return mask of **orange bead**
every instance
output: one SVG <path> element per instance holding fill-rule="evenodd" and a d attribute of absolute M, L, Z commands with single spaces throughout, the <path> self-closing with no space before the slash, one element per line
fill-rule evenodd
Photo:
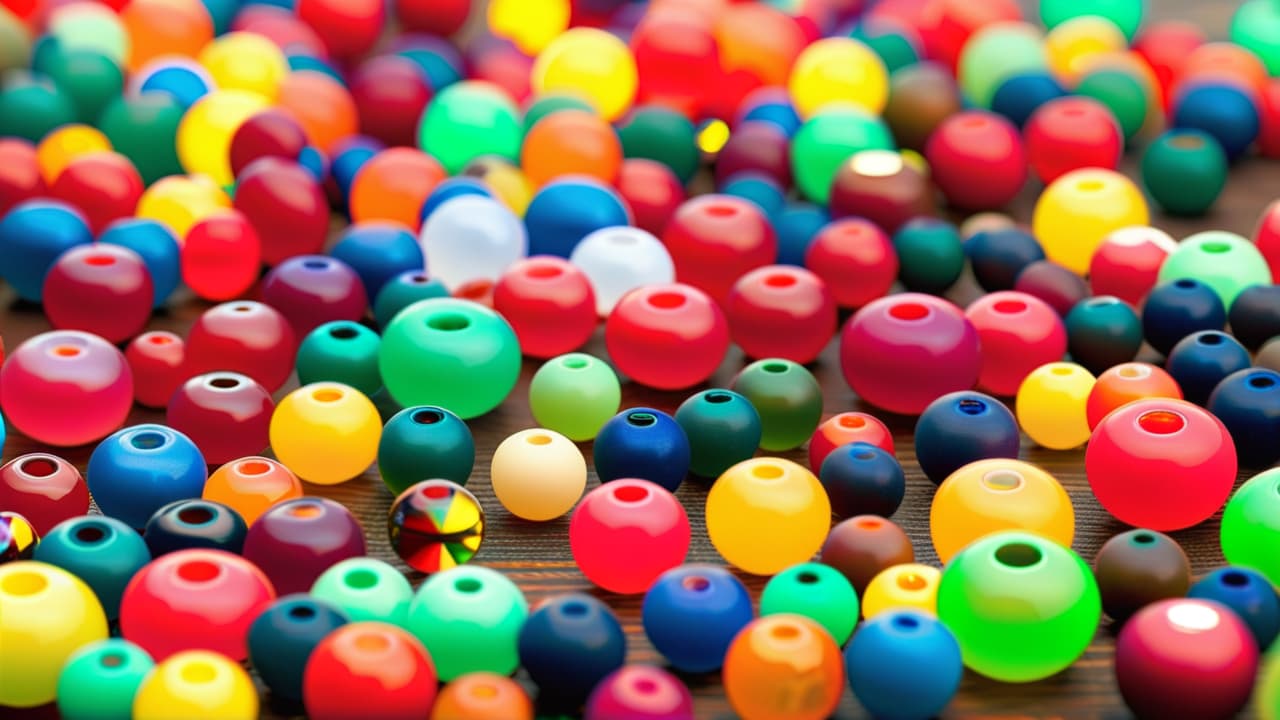
<path fill-rule="evenodd" d="M 757 618 L 741 630 L 729 647 L 723 669 L 723 681 L 726 694 L 735 712 L 746 720 L 822 720 L 831 715 L 838 705 L 844 687 L 844 672 L 840 650 L 831 636 L 822 626 L 809 618 L 791 614 L 778 614 Z"/>
<path fill-rule="evenodd" d="M 212 20 L 201 0 L 132 0 L 121 13 L 121 20 L 130 37 L 130 48 L 127 63 L 129 72 L 137 72 L 148 62 L 161 56 L 174 55 L 193 57 L 215 36 Z"/>
<path fill-rule="evenodd" d="M 1256 96 L 1263 94 L 1269 81 L 1269 74 L 1263 62 L 1251 51 L 1230 42 L 1211 42 L 1198 47 L 1187 56 L 1179 77 L 1175 82 L 1175 88 L 1171 95 L 1177 97 L 1178 89 L 1186 87 L 1188 83 L 1201 80 L 1228 81 L 1248 90 Z"/>
<path fill-rule="evenodd" d="M 616 132 L 606 121 L 589 112 L 577 110 L 564 110 L 548 115 L 533 126 L 526 135 L 521 151 L 521 164 L 528 179 L 537 187 L 561 176 L 573 174 L 594 177 L 611 186 L 618 175 L 622 161 L 622 148 Z"/>
<path fill-rule="evenodd" d="M 438 696 L 431 712 L 430 720 L 532 720 L 534 716 L 533 704 L 526 693 L 517 682 L 508 677 L 486 672 L 475 672 L 462 675 L 445 685 Z"/>
<path fill-rule="evenodd" d="M 338 82 L 324 73 L 313 71 L 299 71 L 288 74 L 279 87 L 277 104 L 298 122 L 313 145 L 328 155 L 339 141 L 358 133 L 358 116 L 355 104 L 349 92 Z"/>
<path fill-rule="evenodd" d="M 301 483 L 294 473 L 275 460 L 256 456 L 238 459 L 224 465 L 208 477 L 202 495 L 204 499 L 219 502 L 236 510 L 248 524 L 252 524 L 260 515 L 277 502 L 300 497 L 303 493 Z"/>
<path fill-rule="evenodd" d="M 353 222 L 358 223 L 373 220 L 395 221 L 414 232 L 419 228 L 421 208 L 435 186 L 445 178 L 445 170 L 434 158 L 416 149 L 400 147 L 386 150 L 376 155 L 367 162 L 356 176 L 350 191 L 349 205 Z"/>
<path fill-rule="evenodd" d="M 1107 414 L 1127 403 L 1147 397 L 1158 397 L 1182 399 L 1183 395 L 1177 382 L 1163 369 L 1147 363 L 1131 362 L 1115 366 L 1100 374 L 1089 395 L 1086 406 L 1087 421 L 1091 430 L 1095 428 Z"/>
<path fill-rule="evenodd" d="M 805 46 L 805 36 L 794 18 L 769 4 L 731 4 L 720 14 L 715 29 L 721 64 L 727 76 L 739 72 L 747 72 L 756 77 L 761 85 L 784 86 L 789 78 L 791 67 Z"/>

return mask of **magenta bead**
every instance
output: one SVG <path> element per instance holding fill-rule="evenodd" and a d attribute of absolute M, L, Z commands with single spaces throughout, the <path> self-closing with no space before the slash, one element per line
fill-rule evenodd
<path fill-rule="evenodd" d="M 573 512 L 569 529 L 569 540 L 574 560 L 587 579 L 604 589 L 621 594 L 644 592 L 660 574 L 683 563 L 689 549 L 690 527 L 684 508 L 671 492 L 653 482 L 637 479 L 619 479 L 604 484 L 587 494 Z"/>
<path fill-rule="evenodd" d="M 272 393 L 280 388 L 293 372 L 298 340 L 287 320 L 278 311 L 263 303 L 248 301 L 235 301 L 215 306 L 204 312 L 193 325 L 187 339 L 186 374 L 190 376 L 217 371 L 235 371 L 251 377 Z"/>
<path fill-rule="evenodd" d="M 309 496 L 281 502 L 271 507 L 249 527 L 242 554 L 264 571 L 280 595 L 308 591 L 316 580 L 325 570 L 343 560 L 365 555 L 366 546 L 362 528 L 352 514 L 341 504 L 325 498 Z"/>
<path fill-rule="evenodd" d="M 596 686 L 587 702 L 584 715 L 584 720 L 692 720 L 694 716 L 692 697 L 685 684 L 667 671 L 648 665 L 628 665 L 608 675 Z"/>
<path fill-rule="evenodd" d="M 367 293 L 357 273 L 346 264 L 334 258 L 316 255 L 306 255 L 287 259 L 270 271 L 264 279 L 262 287 L 262 300 L 282 313 L 289 321 L 297 337 L 301 338 L 320 325 L 337 320 L 357 321 L 363 318 L 367 309 Z"/>
<path fill-rule="evenodd" d="M 980 341 L 976 329 L 956 306 L 942 299 L 918 293 L 904 293 L 876 300 L 858 311 L 844 328 L 841 339 L 840 356 L 844 377 L 854 391 L 865 401 L 880 408 L 901 414 L 918 415 L 935 399 L 947 393 L 971 389 L 977 381 L 981 365 Z"/>
<path fill-rule="evenodd" d="M 261 454 L 269 444 L 269 424 L 275 405 L 270 393 L 253 379 L 234 372 L 215 372 L 190 378 L 173 395 L 168 405 L 166 420 L 171 427 L 187 435 L 197 446 L 209 465 L 221 465 L 239 458 Z"/>
<path fill-rule="evenodd" d="M 57 329 L 80 330 L 96 334 L 114 343 L 125 341 L 142 331 L 150 317 L 154 299 L 152 279 L 146 265 L 137 253 L 125 247 L 106 244 L 91 244 L 72 248 L 63 253 L 49 270 L 44 280 L 42 301 L 51 325 Z"/>

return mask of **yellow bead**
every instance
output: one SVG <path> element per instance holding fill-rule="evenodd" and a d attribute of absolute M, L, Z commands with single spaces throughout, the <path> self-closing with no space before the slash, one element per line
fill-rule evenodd
<path fill-rule="evenodd" d="M 234 181 L 229 156 L 231 142 L 235 132 L 248 118 L 269 106 L 268 99 L 257 93 L 240 90 L 217 90 L 206 95 L 189 108 L 179 124 L 176 137 L 177 155 L 187 173 L 207 175 L 221 187 L 230 186 Z"/>
<path fill-rule="evenodd" d="M 586 487 L 587 473 L 585 461 L 578 447 L 566 437 L 553 431 L 539 428 L 521 431 L 510 436 L 495 449 L 491 465 L 491 480 L 495 495 L 508 511 L 520 518 L 536 521 L 552 520 L 569 512 L 581 497 Z"/>
<path fill-rule="evenodd" d="M 304 386 L 286 396 L 274 409 L 269 428 L 269 439 L 277 459 L 304 481 L 327 485 L 340 483 L 358 476 L 371 466 L 376 459 L 382 426 L 376 407 L 366 396 L 349 386 L 333 382 L 321 382 Z"/>
<path fill-rule="evenodd" d="M 52 702 L 55 698 L 58 678 L 67 659 L 83 646 L 107 638 L 107 621 L 101 605 L 93 591 L 77 577 L 55 566 L 33 561 L 17 561 L 0 565 L 0 706 L 33 707 Z"/>
<path fill-rule="evenodd" d="M 492 193 L 516 215 L 522 218 L 536 190 L 520 168 L 500 158 L 490 157 L 482 159 L 484 171 L 477 177 L 494 192 Z"/>
<path fill-rule="evenodd" d="M 1149 225 L 1149 210 L 1141 191 L 1126 177 L 1114 171 L 1098 168 L 1086 168 L 1067 173 L 1054 180 L 1042 193 L 1036 203 L 1033 215 L 1033 232 L 1049 259 L 1081 275 L 1087 274 L 1092 257 L 1107 235 L 1121 228 Z"/>
<path fill-rule="evenodd" d="M 529 55 L 537 55 L 569 26 L 571 10 L 569 0 L 491 0 L 488 5 L 487 18 L 489 29 L 494 35 L 511 40 L 520 50 Z"/>
<path fill-rule="evenodd" d="M 1036 533 L 1069 548 L 1074 535 L 1074 512 L 1069 496 L 1054 477 L 1038 467 L 1015 459 L 999 458 L 973 462 L 955 471 L 936 490 L 930 514 L 930 530 L 933 543 L 940 560 L 946 563 L 967 545 L 991 533 L 1004 530 L 1023 530 Z"/>
<path fill-rule="evenodd" d="M 220 90 L 241 90 L 258 94 L 269 101 L 275 101 L 281 84 L 290 71 L 286 57 L 276 44 L 262 35 L 248 32 L 233 32 L 222 36 L 209 43 L 200 53 L 197 60 L 209 73 Z"/>
<path fill-rule="evenodd" d="M 796 109 L 802 117 L 809 117 L 826 105 L 835 102 L 849 102 L 873 114 L 879 114 L 887 103 L 889 86 L 886 68 L 876 53 L 859 41 L 849 38 L 826 38 L 810 45 L 799 55 L 792 69 L 789 80 L 789 91 Z"/>
<path fill-rule="evenodd" d="M 870 619 L 887 610 L 906 608 L 918 610 L 936 617 L 936 600 L 941 571 L 931 566 L 912 563 L 891 566 L 877 574 L 867 586 L 862 599 L 863 618 Z"/>
<path fill-rule="evenodd" d="M 187 176 L 173 176 L 162 178 L 145 190 L 139 201 L 136 212 L 138 218 L 150 219 L 163 223 L 182 241 L 191 227 L 207 217 L 230 208 L 232 203 L 226 193 L 209 178 L 199 175 Z"/>
<path fill-rule="evenodd" d="M 1071 87 L 1089 67 L 1099 55 L 1126 50 L 1128 41 L 1125 35 L 1113 22 L 1099 16 L 1085 15 L 1064 22 L 1050 30 L 1045 39 L 1045 53 L 1050 70 Z"/>
<path fill-rule="evenodd" d="M 133 720 L 255 720 L 258 716 L 258 696 L 251 680 L 243 668 L 222 655 L 207 651 L 186 651 L 174 655 L 157 665 L 142 683 L 134 700 Z"/>
<path fill-rule="evenodd" d="M 1095 383 L 1095 378 L 1087 369 L 1073 363 L 1059 362 L 1044 365 L 1030 373 L 1020 386 L 1015 401 L 1015 411 L 1020 427 L 1034 442 L 1049 449 L 1064 450 L 1075 448 L 1085 443 L 1091 434 L 1086 411 L 1087 399 Z"/>
<path fill-rule="evenodd" d="M 731 467 L 719 477 L 708 494 L 706 502 L 706 525 L 711 542 L 727 562 L 747 572 L 759 575 L 772 575 L 792 565 L 808 561 L 820 548 L 830 528 L 831 514 L 830 503 L 824 488 L 810 471 L 789 460 L 765 457 L 746 460 Z"/>
<path fill-rule="evenodd" d="M 563 33 L 550 42 L 538 56 L 533 66 L 531 79 L 534 92 L 538 94 L 565 92 L 578 95 L 592 104 L 606 120 L 616 120 L 631 106 L 637 90 L 638 76 L 634 58 L 626 44 L 614 35 L 599 29 L 578 27 Z"/>
<path fill-rule="evenodd" d="M 100 131 L 87 125 L 73 124 L 56 129 L 44 137 L 38 145 L 36 151 L 37 163 L 45 183 L 51 186 L 71 161 L 88 154 L 112 150 L 112 146 L 108 138 Z"/>

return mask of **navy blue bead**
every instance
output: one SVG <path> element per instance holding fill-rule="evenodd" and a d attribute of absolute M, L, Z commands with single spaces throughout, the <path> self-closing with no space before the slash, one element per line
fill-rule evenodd
<path fill-rule="evenodd" d="M 50 530 L 35 548 L 34 560 L 61 567 L 81 579 L 91 588 L 101 603 L 108 619 L 113 620 L 119 615 L 120 602 L 125 588 L 136 572 L 153 559 L 146 544 L 138 533 L 123 522 L 106 516 L 94 515 L 70 518 L 60 523 Z"/>
<path fill-rule="evenodd" d="M 669 570 L 656 580 L 645 595 L 642 608 L 642 622 L 645 633 L 652 645 L 677 670 L 690 673 L 702 673 L 719 669 L 734 638 L 754 617 L 751 597 L 744 584 L 724 567 L 691 563 Z"/>
<path fill-rule="evenodd" d="M 1265 469 L 1280 460 L 1280 397 L 1280 373 L 1266 368 L 1251 368 L 1234 373 L 1223 380 L 1210 396 L 1207 409 L 1225 425 L 1234 440 L 1239 462 L 1242 467 Z"/>
<path fill-rule="evenodd" d="M 1172 109 L 1170 127 L 1178 129 L 1197 129 L 1207 133 L 1215 138 L 1232 161 L 1240 158 L 1252 145 L 1258 136 L 1261 125 L 1256 105 L 1249 95 L 1233 85 L 1225 84 L 1199 84 L 1182 93 Z"/>
<path fill-rule="evenodd" d="M 207 476 L 207 465 L 196 445 L 185 435 L 171 428 L 154 424 L 144 424 L 125 428 L 104 439 L 93 451 L 88 462 L 86 480 L 90 492 L 102 512 L 123 521 L 132 527 L 142 529 L 157 510 L 173 501 L 200 498 Z"/>
<path fill-rule="evenodd" d="M 1141 348 L 1143 341 L 1141 321 L 1136 312 L 1126 303 L 1112 296 L 1100 296 L 1077 303 L 1067 315 L 1065 321 L 1068 338 L 1068 351 L 1073 361 L 1089 370 L 1095 376 L 1112 367 L 1133 360 Z"/>
<path fill-rule="evenodd" d="M 769 176 L 763 173 L 751 171 L 743 171 L 730 176 L 717 191 L 723 194 L 746 199 L 756 204 L 767 218 L 773 218 L 782 211 L 786 203 L 785 191 Z"/>
<path fill-rule="evenodd" d="M 529 203 L 524 218 L 525 225 L 528 232 L 528 255 L 552 255 L 568 258 L 578 243 L 591 232 L 608 227 L 629 225 L 631 218 L 626 206 L 616 191 L 593 179 L 578 177 L 551 182 L 540 189 Z"/>
<path fill-rule="evenodd" d="M 1068 95 L 1067 91 L 1051 73 L 1043 71 L 1033 71 L 1011 77 L 999 85 L 993 96 L 991 106 L 992 111 L 1004 116 L 1020 128 L 1024 126 L 1034 112 L 1047 102 Z"/>
<path fill-rule="evenodd" d="M 279 598 L 253 621 L 247 636 L 247 647 L 250 662 L 275 697 L 298 702 L 303 696 L 303 675 L 307 661 L 317 645 L 334 630 L 348 623 L 348 619 L 340 609 L 328 602 L 300 593 Z"/>
<path fill-rule="evenodd" d="M 1167 355 L 1178 342 L 1190 334 L 1204 330 L 1222 330 L 1226 322 L 1226 311 L 1218 294 L 1205 284 L 1194 279 L 1184 278 L 1157 287 L 1150 293 L 1145 302 L 1142 315 L 1143 331 L 1146 341 L 1158 352 Z"/>
<path fill-rule="evenodd" d="M 1017 277 L 1027 266 L 1045 258 L 1045 253 L 1032 234 L 1018 228 L 1003 228 L 996 230 L 978 232 L 966 239 L 964 245 L 966 254 L 970 260 L 976 281 L 987 292 L 1013 289 Z"/>
<path fill-rule="evenodd" d="M 377 295 L 386 283 L 401 273 L 411 271 L 423 271 L 425 264 L 422 248 L 414 235 L 396 224 L 376 222 L 353 225 L 347 228 L 328 254 L 350 266 L 359 276 L 366 291 L 368 301 L 371 305 L 376 301 Z"/>
<path fill-rule="evenodd" d="M 934 617 L 915 610 L 902 609 L 883 612 L 863 623 L 844 650 L 846 675 L 852 692 L 873 717 L 897 720 L 925 720 L 939 714 L 956 694 L 963 674 L 963 664 L 959 644 L 949 629 Z"/>
<path fill-rule="evenodd" d="M 1195 583 L 1188 592 L 1187 597 L 1217 601 L 1228 607 L 1244 621 L 1254 636 L 1260 650 L 1265 652 L 1280 632 L 1280 600 L 1270 582 L 1261 574 L 1251 569 L 1229 566 L 1216 570 Z"/>
<path fill-rule="evenodd" d="M 594 442 L 594 464 L 601 483 L 622 478 L 636 478 L 652 481 L 673 492 L 678 488 L 689 471 L 691 456 L 689 441 L 683 429 L 670 415 L 651 408 L 638 407 L 623 411 L 607 422 L 601 429 Z"/>
<path fill-rule="evenodd" d="M 1280 335 L 1280 285 L 1254 285 L 1246 288 L 1237 295 L 1230 308 L 1228 318 L 1232 333 L 1237 340 L 1251 351 L 1257 351 L 1267 340 Z"/>
<path fill-rule="evenodd" d="M 816 234 L 830 222 L 830 216 L 824 209 L 808 203 L 800 202 L 790 202 L 772 219 L 778 242 L 777 264 L 793 265 L 803 267 L 805 255 Z"/>
<path fill-rule="evenodd" d="M 905 474 L 895 457 L 878 447 L 862 441 L 839 446 L 827 455 L 820 467 L 819 478 L 830 500 L 833 514 L 840 518 L 866 514 L 890 517 L 900 505 L 905 493 Z"/>
<path fill-rule="evenodd" d="M 82 215 L 70 206 L 60 202 L 43 200 L 33 200 L 14 206 L 0 221 L 0 277 L 9 283 L 20 298 L 37 303 L 41 300 L 45 276 L 59 256 L 69 248 L 93 242 L 93 236 Z"/>
<path fill-rule="evenodd" d="M 926 476 L 935 483 L 940 484 L 956 470 L 974 461 L 992 458 L 1017 458 L 1020 442 L 1018 423 L 1013 414 L 1002 402 L 991 396 L 971 391 L 961 391 L 945 395 L 932 402 L 921 415 L 916 425 L 914 439 L 917 458 Z"/>
<path fill-rule="evenodd" d="M 488 186 L 478 179 L 465 176 L 460 176 L 447 179 L 438 184 L 429 195 L 424 203 L 420 213 L 420 222 L 425 222 L 428 217 L 447 200 L 463 196 L 476 196 L 493 197 L 492 193 Z"/>
<path fill-rule="evenodd" d="M 242 552 L 248 526 L 239 513 L 224 504 L 202 499 L 176 501 L 157 510 L 147 523 L 143 531 L 143 536 L 153 558 L 175 551 L 193 548 L 215 549 L 237 554 Z"/>
<path fill-rule="evenodd" d="M 1166 369 L 1179 385 L 1186 400 L 1202 406 L 1206 405 L 1210 395 L 1220 382 L 1231 374 L 1250 367 L 1251 363 L 1248 351 L 1236 340 L 1222 331 L 1208 330 L 1195 333 L 1180 340 L 1170 352 L 1166 362 Z"/>
<path fill-rule="evenodd" d="M 98 242 L 125 247 L 134 251 L 141 257 L 151 276 L 153 286 L 155 307 L 162 306 L 177 287 L 181 279 L 180 247 L 172 231 L 158 221 L 139 218 L 125 218 L 112 223 L 99 235 Z"/>
<path fill-rule="evenodd" d="M 579 592 L 554 597 L 546 601 L 529 615 L 518 636 L 518 653 L 521 664 L 539 689 L 539 702 L 575 708 L 581 704 L 600 680 L 624 664 L 626 652 L 625 635 L 616 617 L 606 604 L 591 596 Z"/>

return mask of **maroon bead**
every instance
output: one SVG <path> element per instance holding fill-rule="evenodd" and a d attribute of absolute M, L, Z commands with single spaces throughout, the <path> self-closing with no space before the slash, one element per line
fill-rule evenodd
<path fill-rule="evenodd" d="M 302 338 L 322 324 L 338 320 L 359 321 L 365 316 L 368 303 L 366 291 L 358 274 L 342 261 L 327 256 L 307 255 L 288 259 L 268 273 L 262 284 L 262 298 L 264 302 L 278 310 L 288 319 L 297 337 Z"/>
<path fill-rule="evenodd" d="M 90 497 L 86 484 L 78 470 L 64 459 L 47 453 L 30 453 L 14 458 L 0 468 L 0 508 L 19 513 L 27 519 L 42 537 L 59 523 L 67 519 L 88 514 Z"/>
<path fill-rule="evenodd" d="M 251 301 L 236 301 L 218 305 L 206 310 L 194 323 L 187 339 L 186 376 L 192 376 L 220 370 L 238 372 L 254 379 L 271 393 L 282 387 L 292 372 L 297 348 L 296 335 L 283 315 L 268 305 Z"/>
<path fill-rule="evenodd" d="M 414 61 L 399 55 L 384 55 L 366 60 L 352 74 L 348 86 L 358 114 L 361 133 L 372 137 L 390 146 L 416 147 L 419 120 L 433 93 L 424 73 Z"/>
<path fill-rule="evenodd" d="M 715 166 L 716 183 L 721 186 L 736 174 L 745 171 L 754 171 L 768 176 L 785 189 L 791 187 L 792 179 L 789 137 L 775 124 L 764 121 L 748 121 L 737 126 L 717 156 Z"/>
<path fill-rule="evenodd" d="M 947 67 L 931 62 L 922 62 L 901 68 L 892 74 L 889 100 L 883 112 L 883 117 L 900 146 L 922 152 L 934 130 L 948 118 L 961 111 L 962 101 L 954 76 Z"/>
<path fill-rule="evenodd" d="M 298 123 L 287 112 L 272 109 L 260 112 L 247 119 L 232 136 L 229 157 L 233 173 L 238 177 L 242 170 L 259 158 L 276 157 L 296 160 L 307 145 L 306 135 Z"/>
<path fill-rule="evenodd" d="M 887 567 L 914 562 L 914 552 L 909 538 L 899 526 L 884 518 L 872 515 L 861 515 L 844 520 L 832 528 L 821 550 L 819 561 L 840 571 L 861 595 L 874 577 Z"/>
<path fill-rule="evenodd" d="M 955 114 L 939 125 L 927 142 L 925 154 L 932 172 L 934 181 L 952 206 L 964 210 L 991 210 L 1005 206 L 1019 194 L 1028 174 L 1026 156 L 1019 130 L 1003 117 L 984 111 L 968 111 Z"/>
<path fill-rule="evenodd" d="M 363 556 L 366 552 L 366 545 L 361 525 L 343 505 L 325 498 L 309 496 L 281 502 L 271 507 L 251 525 L 245 540 L 243 555 L 264 571 L 280 595 L 309 591 L 315 580 L 328 568 L 345 559 Z"/>
<path fill-rule="evenodd" d="M 275 405 L 270 393 L 253 379 L 238 373 L 220 371 L 194 377 L 188 380 L 173 394 L 168 406 L 166 420 L 171 427 L 187 435 L 196 445 L 209 465 L 221 465 L 236 459 L 260 454 L 269 444 L 269 424 Z"/>
<path fill-rule="evenodd" d="M 1089 296 L 1088 286 L 1080 276 L 1062 266 L 1047 260 L 1031 263 L 1019 273 L 1015 281 L 1014 290 L 1039 298 L 1060 314 L 1065 317 L 1076 304 Z"/>
<path fill-rule="evenodd" d="M 126 347 L 125 356 L 135 379 L 134 396 L 136 402 L 146 407 L 157 408 L 166 407 L 174 392 L 184 379 L 185 343 L 181 337 L 168 331 L 151 331 L 138 336 Z"/>
<path fill-rule="evenodd" d="M 815 236 L 805 254 L 805 266 L 825 282 L 840 307 L 857 308 L 888 294 L 898 274 L 899 266 L 897 255 L 888 236 L 876 225 L 864 219 L 849 218 L 830 223 Z"/>
<path fill-rule="evenodd" d="M 113 343 L 123 342 L 142 331 L 150 317 L 154 300 L 152 278 L 143 260 L 136 252 L 121 246 L 94 243 L 71 248 L 59 256 L 46 275 L 43 286 L 43 302 L 46 315 L 54 329 L 81 330 L 93 333 Z"/>
<path fill-rule="evenodd" d="M 837 218 L 853 216 L 870 220 L 888 233 L 894 233 L 903 225 L 916 218 L 936 215 L 933 190 L 927 175 L 896 152 L 874 150 L 859 153 L 841 165 L 834 178 L 831 189 L 830 206 L 832 217 Z"/>
<path fill-rule="evenodd" d="M 549 358 L 578 349 L 590 339 L 598 323 L 594 293 L 590 282 L 581 270 L 562 258 L 551 256 L 540 256 L 519 261 L 506 270 L 493 288 L 493 308 L 510 323 L 518 338 L 521 350 L 526 355 L 539 358 Z"/>
<path fill-rule="evenodd" d="M 825 282 L 815 274 L 803 268 L 781 265 L 770 265 L 751 271 L 738 279 L 724 305 L 732 340 L 738 344 L 750 358 L 781 358 L 804 364 L 811 362 L 820 354 L 835 333 L 837 322 L 837 311 L 835 301 Z"/>
<path fill-rule="evenodd" d="M 658 236 L 662 234 L 668 222 L 678 208 L 686 199 L 686 191 L 673 171 L 664 164 L 653 160 L 641 158 L 630 158 L 623 161 L 616 184 L 618 191 L 634 214 L 636 226 Z"/>
<path fill-rule="evenodd" d="M 1185 596 L 1191 585 L 1191 570 L 1187 557 L 1176 541 L 1160 532 L 1143 529 L 1135 529 L 1114 536 L 1103 545 L 1095 559 L 1095 573 L 1100 593 L 1103 610 L 1114 620 L 1122 622 L 1144 607 L 1161 600 Z"/>
<path fill-rule="evenodd" d="M 309 171 L 291 160 L 269 157 L 252 162 L 237 178 L 234 205 L 254 228 L 260 238 L 262 261 L 269 266 L 275 266 L 292 256 L 320 253 L 329 230 L 330 208 L 324 190 Z"/>
<path fill-rule="evenodd" d="M 747 271 L 772 263 L 777 255 L 777 240 L 773 229 L 760 207 L 748 200 L 727 195 L 709 194 L 690 199 L 681 205 L 664 230 L 662 240 L 670 252 L 675 268 L 677 281 L 698 288 L 718 302 L 723 302 L 736 280 Z"/>

